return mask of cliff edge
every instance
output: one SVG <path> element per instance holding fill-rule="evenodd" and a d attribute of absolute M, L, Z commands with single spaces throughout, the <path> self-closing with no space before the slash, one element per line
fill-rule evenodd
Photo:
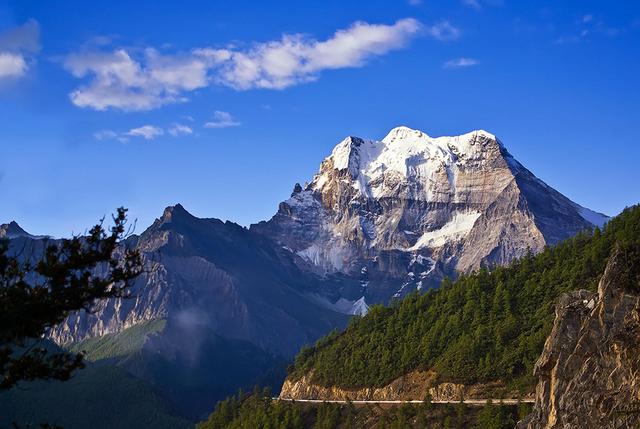
<path fill-rule="evenodd" d="M 563 295 L 557 305 L 553 329 L 546 341 L 543 351 L 534 368 L 534 373 L 539 379 L 536 389 L 536 403 L 532 413 L 516 427 L 521 429 L 548 428 L 640 428 L 640 296 L 636 277 L 629 276 L 630 266 L 623 252 L 618 251 L 613 254 L 599 283 L 597 294 L 582 290 Z"/>

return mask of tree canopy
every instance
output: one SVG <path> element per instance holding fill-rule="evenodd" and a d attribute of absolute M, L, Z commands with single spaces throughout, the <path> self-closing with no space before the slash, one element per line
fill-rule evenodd
<path fill-rule="evenodd" d="M 70 353 L 45 347 L 40 341 L 52 327 L 60 323 L 72 312 L 80 310 L 91 311 L 96 300 L 112 298 L 125 298 L 130 296 L 132 282 L 143 270 L 141 254 L 135 249 L 125 248 L 124 241 L 128 235 L 126 209 L 120 207 L 113 219 L 113 224 L 107 231 L 101 222 L 89 230 L 87 235 L 48 242 L 41 254 L 26 255 L 10 250 L 9 240 L 0 240 L 0 390 L 8 389 L 20 382 L 41 379 L 67 380 L 76 369 L 83 367 L 83 355 L 79 353 Z"/>

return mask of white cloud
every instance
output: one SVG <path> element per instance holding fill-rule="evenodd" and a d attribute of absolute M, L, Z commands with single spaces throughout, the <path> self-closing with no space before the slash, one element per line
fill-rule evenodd
<path fill-rule="evenodd" d="M 169 134 L 170 134 L 175 137 L 189 135 L 193 134 L 193 129 L 190 127 L 186 125 L 175 123 L 168 130 Z"/>
<path fill-rule="evenodd" d="M 12 78 L 19 77 L 23 76 L 26 72 L 28 67 L 24 58 L 22 55 L 8 52 L 0 52 L 0 81 L 4 78 Z"/>
<path fill-rule="evenodd" d="M 408 0 L 408 4 L 412 6 L 418 6 L 422 4 L 422 0 Z"/>
<path fill-rule="evenodd" d="M 321 42 L 301 34 L 284 35 L 278 40 L 253 44 L 244 48 L 230 47 L 223 49 L 209 47 L 194 49 L 186 53 L 170 55 L 164 55 L 151 48 L 141 50 L 117 49 L 111 52 L 85 52 L 68 55 L 63 66 L 77 78 L 85 82 L 70 94 L 71 101 L 79 107 L 103 110 L 112 108 L 127 111 L 153 109 L 166 104 L 186 101 L 188 93 L 214 84 L 241 90 L 257 88 L 280 89 L 318 79 L 323 70 L 363 67 L 370 59 L 404 47 L 413 38 L 422 33 L 439 40 L 451 40 L 459 37 L 459 30 L 445 21 L 430 27 L 425 27 L 414 18 L 400 19 L 391 25 L 356 22 L 346 29 L 336 31 L 331 37 Z"/>
<path fill-rule="evenodd" d="M 145 125 L 140 127 L 129 130 L 125 135 L 132 137 L 141 137 L 147 140 L 152 140 L 159 136 L 163 135 L 164 133 L 163 129 L 155 126 L 149 125 Z"/>
<path fill-rule="evenodd" d="M 233 127 L 241 125 L 241 123 L 234 119 L 230 113 L 222 111 L 215 111 L 213 116 L 213 120 L 205 123 L 204 126 L 206 128 L 222 128 Z"/>
<path fill-rule="evenodd" d="M 593 21 L 593 15 L 589 14 L 582 16 L 582 22 L 584 23 L 588 23 L 592 21 Z"/>
<path fill-rule="evenodd" d="M 422 26 L 417 20 L 409 18 L 400 20 L 392 25 L 370 24 L 363 22 L 357 22 L 347 29 L 338 31 L 330 38 L 324 41 L 318 41 L 306 38 L 301 34 L 283 36 L 281 40 L 259 44 L 247 51 L 232 52 L 230 59 L 224 63 L 217 79 L 218 83 L 240 90 L 255 88 L 280 89 L 317 79 L 322 70 L 361 67 L 372 57 L 385 54 L 392 50 L 404 47 L 409 40 L 418 34 Z"/>
<path fill-rule="evenodd" d="M 462 68 L 474 66 L 480 64 L 477 60 L 472 58 L 460 57 L 462 58 L 453 59 L 446 62 L 443 65 L 444 68 Z"/>
<path fill-rule="evenodd" d="M 22 77 L 27 73 L 29 66 L 34 60 L 34 55 L 40 50 L 39 37 L 39 26 L 36 21 L 30 20 L 24 24 L 0 34 L 0 81 L 5 79 Z"/>
<path fill-rule="evenodd" d="M 109 108 L 115 108 L 123 110 L 148 110 L 168 104 L 187 100 L 182 94 L 208 85 L 207 73 L 212 60 L 194 53 L 186 55 L 164 56 L 151 48 L 143 50 L 142 60 L 136 60 L 126 49 L 119 49 L 113 52 L 84 53 L 69 55 L 63 64 L 76 78 L 92 77 L 87 85 L 82 85 L 70 94 L 71 102 L 80 107 L 88 107 L 97 110 L 105 110 Z"/>

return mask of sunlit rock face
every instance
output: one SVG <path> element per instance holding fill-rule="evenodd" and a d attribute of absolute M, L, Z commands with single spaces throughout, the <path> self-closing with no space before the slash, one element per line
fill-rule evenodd
<path fill-rule="evenodd" d="M 629 281 L 629 265 L 621 251 L 611 257 L 599 285 L 597 294 L 582 290 L 563 295 L 557 304 L 554 325 L 534 369 L 534 373 L 538 378 L 535 407 L 530 415 L 517 425 L 519 429 L 556 428 L 640 428 L 639 398 L 640 386 L 640 297 L 638 293 L 638 284 Z"/>
<path fill-rule="evenodd" d="M 272 219 L 252 226 L 252 230 L 268 235 L 312 265 L 320 273 L 340 272 L 361 277 L 362 293 L 368 302 L 385 301 L 413 290 L 436 286 L 442 278 L 486 266 L 507 263 L 529 251 L 537 252 L 584 229 L 606 222 L 606 216 L 588 210 L 571 201 L 538 179 L 510 155 L 501 142 L 492 134 L 481 130 L 454 137 L 431 137 L 420 131 L 398 126 L 379 142 L 350 136 L 339 143 L 322 163 L 318 172 L 306 186 L 296 186 L 290 198 L 282 203 Z M 344 291 L 353 297 L 358 291 Z"/>

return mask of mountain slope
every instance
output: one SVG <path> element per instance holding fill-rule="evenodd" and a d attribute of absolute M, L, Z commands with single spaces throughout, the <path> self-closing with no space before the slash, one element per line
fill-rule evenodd
<path fill-rule="evenodd" d="M 285 359 L 292 356 L 304 344 L 311 343 L 332 329 L 346 325 L 348 316 L 337 312 L 324 290 L 340 282 L 358 284 L 358 281 L 339 276 L 321 278 L 308 270 L 303 271 L 295 261 L 299 257 L 264 237 L 232 223 L 193 217 L 181 205 L 167 208 L 159 219 L 139 236 L 130 237 L 125 245 L 138 247 L 145 257 L 146 271 L 134 282 L 132 299 L 113 299 L 97 303 L 93 312 L 76 312 L 47 334 L 57 344 L 77 350 L 86 350 L 90 359 L 101 365 L 114 366 L 137 377 L 163 394 L 184 417 L 198 419 L 218 401 L 241 388 L 249 388 L 255 384 L 279 386 L 284 378 Z M 47 244 L 57 244 L 57 240 L 33 237 L 12 227 L 5 230 L 11 232 L 10 249 L 25 258 L 38 259 Z M 24 404 L 28 409 L 29 395 L 23 395 Z"/>
<path fill-rule="evenodd" d="M 76 313 L 52 331 L 51 336 L 58 344 L 80 341 L 85 338 L 116 332 L 147 320 L 168 318 L 181 321 L 180 326 L 205 325 L 226 338 L 246 340 L 266 350 L 285 356 L 294 354 L 301 345 L 311 342 L 333 328 L 345 324 L 346 316 L 330 310 L 317 303 L 314 297 L 323 287 L 323 281 L 317 276 L 300 270 L 294 260 L 296 256 L 276 245 L 266 238 L 230 222 L 225 223 L 215 219 L 200 219 L 190 215 L 180 204 L 166 209 L 162 217 L 138 237 L 134 237 L 129 244 L 143 250 L 149 269 L 135 282 L 133 299 L 106 301 L 98 304 L 95 313 Z"/>
<path fill-rule="evenodd" d="M 85 351 L 87 360 L 101 366 L 116 366 L 147 382 L 168 399 L 176 410 L 183 416 L 196 420 L 203 417 L 216 402 L 236 392 L 241 388 L 247 390 L 255 385 L 270 386 L 277 392 L 285 375 L 286 361 L 246 341 L 226 339 L 216 334 L 207 325 L 195 325 L 185 326 L 185 321 L 169 320 L 153 320 L 135 325 L 123 331 L 98 337 L 93 337 L 71 345 L 70 350 L 74 352 Z"/>
<path fill-rule="evenodd" d="M 53 381 L 49 382 L 39 381 L 24 383 L 7 391 L 0 392 L 0 427 L 9 427 L 14 422 L 21 427 L 34 427 L 44 423 L 63 426 L 68 429 L 83 429 L 89 427 L 100 429 L 110 429 L 138 427 L 150 427 L 168 429 L 185 429 L 193 426 L 191 422 L 179 416 L 168 400 L 148 383 L 116 367 L 89 363 L 86 368 L 76 371 L 71 379 L 65 382 Z M 43 345 L 50 350 L 60 351 L 55 345 L 45 341 Z"/>
<path fill-rule="evenodd" d="M 318 174 L 303 188 L 297 185 L 290 199 L 282 203 L 273 219 L 251 226 L 253 230 L 271 237 L 291 249 L 321 272 L 343 272 L 352 275 L 367 273 L 362 285 L 368 302 L 378 302 L 438 283 L 443 277 L 489 265 L 505 264 L 531 250 L 537 252 L 596 224 L 603 225 L 607 217 L 579 206 L 542 182 L 513 158 L 495 136 L 485 131 L 475 131 L 461 136 L 432 138 L 420 131 L 398 126 L 381 141 L 371 141 L 353 137 L 343 140 L 322 163 Z"/>
<path fill-rule="evenodd" d="M 68 429 L 83 429 L 88 427 L 99 429 L 146 427 L 169 429 L 185 429 L 193 426 L 191 422 L 181 417 L 171 408 L 170 404 L 143 381 L 116 367 L 106 366 L 95 367 L 91 366 L 80 371 L 68 382 L 34 383 L 0 394 L 0 425 L 7 428 L 14 421 L 21 425 L 32 424 L 37 427 L 40 423 L 56 424 Z"/>
<path fill-rule="evenodd" d="M 343 333 L 330 335 L 320 340 L 315 347 L 303 349 L 297 357 L 281 395 L 297 398 L 296 392 L 312 391 L 312 387 L 295 385 L 304 378 L 306 383 L 341 388 L 381 387 L 398 377 L 416 370 L 435 370 L 438 375 L 437 383 L 448 382 L 467 384 L 500 380 L 507 386 L 530 392 L 533 387 L 532 369 L 553 323 L 553 308 L 560 293 L 582 288 L 594 290 L 614 247 L 631 248 L 640 244 L 640 206 L 636 206 L 615 217 L 600 231 L 582 233 L 534 256 L 528 255 L 505 268 L 499 267 L 490 273 L 484 270 L 472 275 L 463 275 L 455 283 L 447 282 L 437 291 L 430 291 L 424 295 L 411 295 L 390 308 L 375 306 L 365 317 L 354 319 Z M 632 254 L 634 259 L 627 262 L 640 267 L 639 254 Z"/>

